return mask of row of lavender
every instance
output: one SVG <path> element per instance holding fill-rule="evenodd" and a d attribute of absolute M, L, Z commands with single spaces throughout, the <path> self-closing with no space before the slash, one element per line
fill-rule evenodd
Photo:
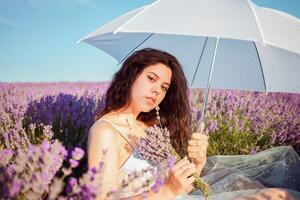
<path fill-rule="evenodd" d="M 91 83 L 54 83 L 50 84 L 46 83 L 33 84 L 29 83 L 19 84 L 0 84 L 0 155 L 0 196 L 6 199 L 58 199 L 92 199 L 96 195 L 99 182 L 97 171 L 101 171 L 101 167 L 87 171 L 83 176 L 80 172 L 85 170 L 80 164 L 84 163 L 84 141 L 81 137 L 85 136 L 92 121 L 92 116 L 96 109 L 102 107 L 102 99 L 103 93 L 106 89 L 107 84 Z"/>
<path fill-rule="evenodd" d="M 208 155 L 217 155 L 248 154 L 267 149 L 276 146 L 285 145 L 292 146 L 300 154 L 300 94 L 276 93 L 269 93 L 242 91 L 214 90 L 211 95 L 207 106 L 204 132 L 210 135 L 210 143 L 208 151 Z M 201 114 L 200 109 L 202 92 L 198 90 L 193 92 L 194 100 L 192 104 L 194 115 L 194 123 L 199 120 Z"/>
<path fill-rule="evenodd" d="M 106 83 L 51 83 L 28 84 L 0 84 L 0 170 L 2 175 L 0 179 L 0 195 L 6 198 L 33 199 L 41 198 L 56 199 L 59 195 L 61 199 L 83 198 L 88 199 L 95 196 L 100 181 L 95 178 L 103 166 L 86 172 L 86 157 L 85 153 L 88 130 L 93 121 L 93 114 L 103 108 L 103 95 L 107 87 Z M 206 126 L 204 131 L 210 135 L 209 155 L 222 154 L 248 154 L 278 145 L 286 145 L 293 146 L 299 154 L 300 150 L 300 95 L 290 94 L 273 94 L 216 90 L 211 92 L 205 117 Z M 202 91 L 194 90 L 190 97 L 194 117 L 193 126 L 195 127 L 201 114 Z"/>

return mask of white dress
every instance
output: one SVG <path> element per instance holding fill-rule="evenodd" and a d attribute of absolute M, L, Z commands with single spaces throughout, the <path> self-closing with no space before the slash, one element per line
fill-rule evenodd
<path fill-rule="evenodd" d="M 238 197 L 242 195 L 250 194 L 254 193 L 263 188 L 272 187 L 283 188 L 293 195 L 294 198 L 300 200 L 300 159 L 298 154 L 290 147 L 282 146 L 280 147 L 276 147 L 260 152 L 254 155 L 241 155 L 219 156 L 212 156 L 207 158 L 207 162 L 202 174 L 202 178 L 208 183 L 209 183 L 213 192 L 211 199 L 230 200 Z M 121 172 L 127 175 L 151 167 L 155 167 L 139 156 L 137 151 L 134 151 L 120 168 Z M 204 197 L 200 191 L 195 191 L 187 195 L 178 196 L 174 199 L 204 199 Z M 132 195 L 132 191 L 124 191 L 122 197 L 134 196 L 142 193 L 145 189 L 141 191 L 136 191 L 136 195 Z M 113 122 L 105 119 L 101 119 L 110 123 L 120 134 L 124 138 L 128 141 Z M 150 174 L 143 174 L 145 175 L 138 178 L 142 182 L 148 178 L 149 178 Z"/>

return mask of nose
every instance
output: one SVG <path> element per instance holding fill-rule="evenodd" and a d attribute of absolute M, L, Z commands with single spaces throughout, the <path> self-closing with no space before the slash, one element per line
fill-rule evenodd
<path fill-rule="evenodd" d="M 151 88 L 152 93 L 155 93 L 156 95 L 160 94 L 161 90 L 160 86 L 158 85 L 153 85 L 152 90 Z"/>

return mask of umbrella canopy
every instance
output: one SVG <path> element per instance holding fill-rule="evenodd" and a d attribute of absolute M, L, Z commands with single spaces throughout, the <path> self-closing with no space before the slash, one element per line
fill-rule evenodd
<path fill-rule="evenodd" d="M 133 51 L 148 47 L 166 51 L 176 56 L 182 65 L 189 84 L 193 87 L 248 90 L 274 92 L 283 92 L 300 93 L 300 83 L 299 79 L 300 71 L 300 20 L 285 13 L 270 9 L 259 7 L 248 0 L 161 0 L 129 12 L 101 27 L 80 40 L 101 49 L 114 57 L 120 62 L 124 61 Z"/>

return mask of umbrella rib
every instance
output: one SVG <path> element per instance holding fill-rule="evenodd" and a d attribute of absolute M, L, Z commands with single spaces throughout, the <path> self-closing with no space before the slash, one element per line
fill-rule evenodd
<path fill-rule="evenodd" d="M 265 91 L 268 92 L 267 89 L 266 81 L 265 78 L 264 71 L 262 65 L 261 59 L 258 51 L 257 46 L 255 42 L 253 42 L 257 55 L 261 71 L 263 79 L 264 87 L 265 87 Z"/>
<path fill-rule="evenodd" d="M 207 43 L 208 37 L 206 37 L 205 43 L 204 43 L 202 51 L 200 56 L 198 60 L 197 66 L 194 74 L 193 77 L 191 84 L 191 88 L 193 86 L 197 72 L 200 64 L 200 62 L 202 59 L 204 53 L 204 49 L 205 49 Z"/>
<path fill-rule="evenodd" d="M 151 37 L 155 34 L 153 33 L 152 33 L 146 38 L 138 45 L 127 54 L 118 64 L 118 65 L 124 61 L 124 60 L 128 58 L 128 56 L 132 54 L 135 50 Z"/>
<path fill-rule="evenodd" d="M 253 14 L 258 27 L 259 31 L 262 41 L 262 42 L 265 46 L 266 43 L 264 35 L 262 28 L 262 27 L 259 20 L 256 12 L 251 2 L 249 1 L 251 0 L 247 0 L 248 3 Z"/>
<path fill-rule="evenodd" d="M 154 2 L 149 5 L 143 9 L 134 16 L 128 20 L 128 21 L 123 24 L 113 32 L 115 34 L 121 31 L 122 28 L 126 25 L 133 21 L 136 17 L 140 15 L 147 10 L 159 2 L 161 0 L 158 0 Z"/>

